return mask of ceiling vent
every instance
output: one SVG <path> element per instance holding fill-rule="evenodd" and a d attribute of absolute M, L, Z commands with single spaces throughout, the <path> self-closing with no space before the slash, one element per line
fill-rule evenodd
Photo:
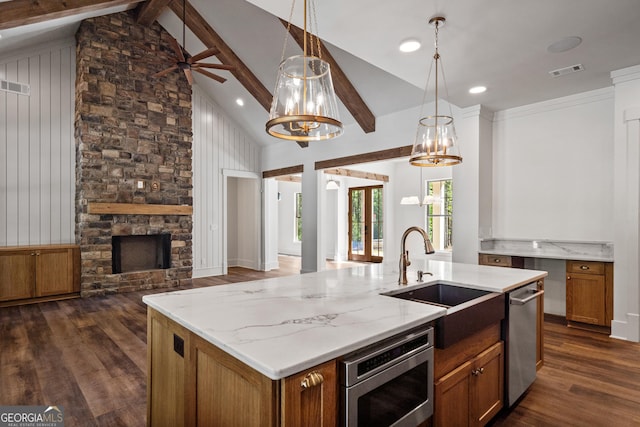
<path fill-rule="evenodd" d="M 549 71 L 549 74 L 554 77 L 558 77 L 569 74 L 577 72 L 582 71 L 584 70 L 584 66 L 581 64 L 577 64 L 571 66 Z"/>
<path fill-rule="evenodd" d="M 4 80 L 0 80 L 0 90 L 21 95 L 30 96 L 30 85 L 26 84 Z"/>

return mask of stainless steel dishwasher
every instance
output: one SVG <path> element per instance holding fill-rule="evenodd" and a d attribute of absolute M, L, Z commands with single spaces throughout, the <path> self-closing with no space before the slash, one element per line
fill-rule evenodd
<path fill-rule="evenodd" d="M 537 291 L 537 282 L 533 282 L 508 293 L 507 303 L 507 319 L 504 336 L 507 343 L 506 360 L 506 390 L 507 406 L 511 407 L 536 379 L 536 343 L 537 313 L 537 298 L 541 298 L 544 293 L 544 290 Z"/>

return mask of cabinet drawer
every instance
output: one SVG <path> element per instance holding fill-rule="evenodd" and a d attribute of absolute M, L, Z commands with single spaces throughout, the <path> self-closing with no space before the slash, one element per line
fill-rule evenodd
<path fill-rule="evenodd" d="M 567 269 L 567 273 L 577 273 L 588 274 L 603 275 L 605 272 L 605 265 L 603 262 L 591 261 L 567 261 L 566 267 Z"/>
<path fill-rule="evenodd" d="M 521 257 L 507 255 L 485 254 L 479 254 L 479 264 L 482 265 L 500 266 L 505 267 L 519 268 L 523 268 L 524 264 L 523 258 Z"/>

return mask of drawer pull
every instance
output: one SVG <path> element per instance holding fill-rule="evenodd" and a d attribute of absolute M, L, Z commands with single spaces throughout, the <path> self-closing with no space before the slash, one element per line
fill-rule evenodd
<path fill-rule="evenodd" d="M 484 373 L 484 369 L 482 366 L 481 368 L 472 370 L 472 375 L 477 376 Z"/>
<path fill-rule="evenodd" d="M 580 268 L 582 270 L 589 270 L 589 267 L 586 265 L 581 265 Z"/>
<path fill-rule="evenodd" d="M 498 258 L 495 258 L 494 261 L 495 263 L 499 263 L 502 261 Z"/>
<path fill-rule="evenodd" d="M 308 388 L 314 387 L 323 383 L 324 379 L 321 373 L 315 371 L 306 375 L 304 379 L 302 380 L 301 384 L 301 388 L 306 389 L 310 389 Z"/>

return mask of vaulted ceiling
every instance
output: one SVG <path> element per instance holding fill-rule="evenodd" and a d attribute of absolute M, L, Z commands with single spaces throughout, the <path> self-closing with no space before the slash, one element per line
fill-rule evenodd
<path fill-rule="evenodd" d="M 640 2 L 635 0 L 540 0 L 533 2 L 506 0 L 401 0 L 394 2 L 372 2 L 364 0 L 323 0 L 315 2 L 319 33 L 335 64 L 332 72 L 336 89 L 342 100 L 341 118 L 352 131 L 340 138 L 359 140 L 373 130 L 379 117 L 420 105 L 433 49 L 433 28 L 427 25 L 428 18 L 439 13 L 447 17 L 447 23 L 440 33 L 440 44 L 450 101 L 461 108 L 481 103 L 494 111 L 609 86 L 611 71 L 640 63 Z M 278 66 L 281 58 L 286 31 L 281 20 L 288 20 L 291 7 L 290 0 L 191 0 L 187 3 L 186 20 L 189 29 L 184 47 L 193 54 L 213 46 L 220 48 L 219 61 L 236 67 L 224 85 L 196 75 L 196 81 L 223 109 L 259 143 L 265 145 L 274 140 L 263 131 Z M 88 17 L 135 8 L 141 23 L 148 24 L 156 20 L 181 42 L 182 0 L 12 0 L 0 2 L 0 59 L 26 46 L 73 34 L 79 21 Z M 547 51 L 548 45 L 569 36 L 581 36 L 582 44 L 568 52 L 554 53 Z M 398 52 L 399 41 L 411 37 L 421 40 L 423 45 L 417 52 L 406 54 Z M 553 78 L 548 71 L 581 63 L 585 71 Z M 301 35 L 294 31 L 285 50 L 285 56 L 300 53 Z M 302 28 L 302 0 L 298 0 L 292 23 Z M 488 87 L 487 93 L 473 96 L 466 91 L 479 83 Z M 246 104 L 240 108 L 234 101 L 241 97 Z"/>

